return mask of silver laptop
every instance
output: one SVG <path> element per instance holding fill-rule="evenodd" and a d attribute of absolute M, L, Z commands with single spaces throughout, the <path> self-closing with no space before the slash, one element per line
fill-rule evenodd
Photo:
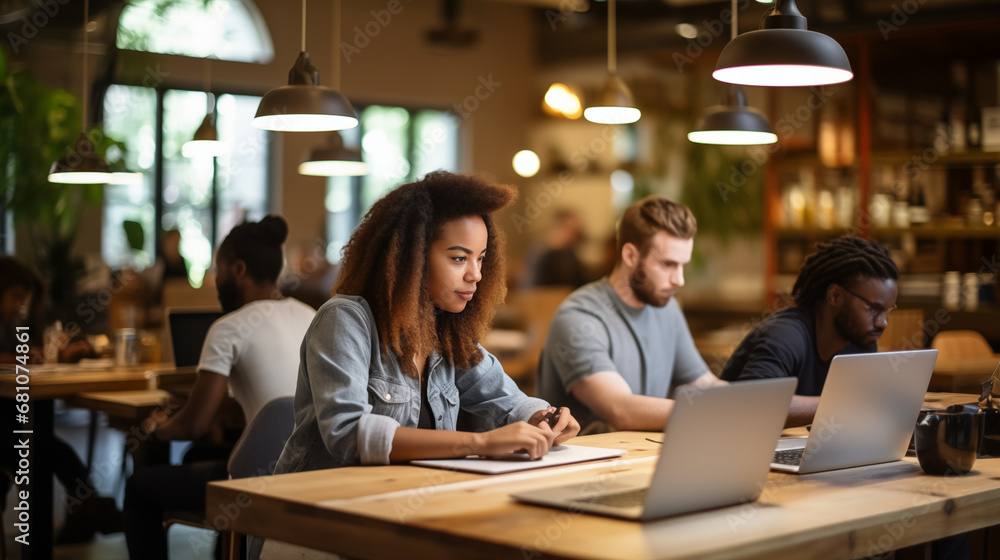
<path fill-rule="evenodd" d="M 780 441 L 771 465 L 774 470 L 803 474 L 900 460 L 906 452 L 933 370 L 938 350 L 914 350 L 837 356 L 833 358 L 808 438 L 786 439 Z"/>
<path fill-rule="evenodd" d="M 652 479 L 647 475 L 620 475 L 610 479 L 606 473 L 597 479 L 584 483 L 512 494 L 515 499 L 528 503 L 629 519 L 646 520 L 752 501 L 758 497 L 764 487 L 773 449 L 782 429 L 797 381 L 794 377 L 701 388 L 682 387 L 677 390 L 675 407 L 663 433 L 662 449 Z"/>

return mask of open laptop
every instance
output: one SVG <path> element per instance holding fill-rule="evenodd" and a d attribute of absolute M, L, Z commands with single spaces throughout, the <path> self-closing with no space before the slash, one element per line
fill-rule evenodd
<path fill-rule="evenodd" d="M 901 460 L 906 451 L 932 374 L 938 351 L 934 349 L 835 356 L 833 359 L 808 438 L 785 439 L 780 441 L 771 465 L 774 470 L 803 474 Z"/>
<path fill-rule="evenodd" d="M 185 368 L 193 370 L 198 364 L 206 337 L 211 325 L 224 314 L 223 311 L 202 309 L 171 309 L 166 310 L 167 322 L 175 367 L 180 370 Z"/>
<path fill-rule="evenodd" d="M 681 387 L 677 391 L 674 409 L 663 433 L 663 445 L 652 480 L 648 475 L 620 475 L 608 481 L 606 472 L 596 481 L 512 494 L 515 499 L 527 503 L 636 520 L 646 520 L 752 501 L 760 494 L 764 486 L 773 449 L 782 429 L 797 382 L 793 377 L 702 388 Z"/>

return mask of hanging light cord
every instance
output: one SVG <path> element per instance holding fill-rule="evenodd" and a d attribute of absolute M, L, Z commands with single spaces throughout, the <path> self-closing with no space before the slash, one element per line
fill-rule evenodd
<path fill-rule="evenodd" d="M 203 62 L 203 89 L 206 94 L 206 112 L 210 113 L 214 112 L 213 95 L 211 91 L 211 81 L 210 58 L 206 56 Z"/>
<path fill-rule="evenodd" d="M 737 0 L 732 0 L 731 5 L 732 16 L 731 21 L 731 40 L 735 40 L 738 34 L 738 4 Z"/>
<path fill-rule="evenodd" d="M 616 19 L 616 0 L 609 0 L 608 5 L 609 9 L 608 14 L 608 70 L 609 74 L 616 74 Z"/>
<path fill-rule="evenodd" d="M 306 52 L 306 0 L 302 0 L 302 12 L 301 35 L 301 52 Z"/>
<path fill-rule="evenodd" d="M 332 57 L 332 70 L 331 85 L 332 89 L 340 91 L 340 58 L 341 26 L 340 18 L 341 4 L 341 0 L 333 0 L 333 13 L 332 36 L 333 40 Z"/>
<path fill-rule="evenodd" d="M 87 70 L 88 66 L 88 49 L 89 5 L 89 0 L 84 0 L 84 23 L 83 62 L 83 88 L 82 101 L 83 105 L 82 116 L 82 130 L 86 132 L 88 106 L 88 74 Z"/>

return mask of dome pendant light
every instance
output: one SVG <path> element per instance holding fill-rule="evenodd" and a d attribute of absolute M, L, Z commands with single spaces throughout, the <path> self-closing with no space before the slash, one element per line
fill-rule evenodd
<path fill-rule="evenodd" d="M 319 72 L 311 65 L 309 55 L 306 51 L 306 0 L 302 0 L 302 38 L 301 51 L 289 74 L 288 85 L 270 90 L 261 101 L 252 123 L 255 127 L 275 131 L 290 132 L 294 131 L 310 132 L 348 129 L 357 126 L 358 120 L 354 111 L 346 97 L 336 90 L 319 85 Z"/>
<path fill-rule="evenodd" d="M 214 110 L 215 110 L 214 96 L 211 92 L 210 60 L 206 57 L 203 64 L 204 72 L 204 88 L 206 96 L 206 114 L 202 122 L 196 130 L 192 139 L 184 143 L 181 150 L 182 155 L 189 158 L 206 157 L 217 157 L 225 155 L 229 152 L 228 144 L 219 140 L 215 120 Z"/>
<path fill-rule="evenodd" d="M 360 176 L 368 174 L 368 165 L 363 161 L 361 150 L 345 148 L 341 134 L 335 131 L 330 133 L 328 143 L 312 150 L 305 161 L 299 165 L 298 170 L 300 174 L 314 176 Z M 339 88 L 340 64 L 340 0 L 334 0 L 334 21 L 332 25 L 332 41 L 333 45 L 331 74 L 333 78 L 333 85 L 335 89 Z"/>
<path fill-rule="evenodd" d="M 641 116 L 640 110 L 636 108 L 632 94 L 623 80 L 616 73 L 616 19 L 616 0 L 608 0 L 608 77 L 602 89 L 597 105 L 588 107 L 584 111 L 584 117 L 589 121 L 602 124 L 626 124 L 636 122 Z"/>
<path fill-rule="evenodd" d="M 94 152 L 94 145 L 86 136 L 88 103 L 87 99 L 88 77 L 87 71 L 88 45 L 89 0 L 84 0 L 84 28 L 83 61 L 82 130 L 74 145 L 74 150 L 52 164 L 48 178 L 51 183 L 76 184 L 108 184 L 112 179 L 112 174 L 104 158 Z"/>
<path fill-rule="evenodd" d="M 692 142 L 704 144 L 735 145 L 748 145 L 771 144 L 777 142 L 777 135 L 773 133 L 765 115 L 755 108 L 748 107 L 745 94 L 739 85 L 730 85 L 724 104 L 707 108 L 696 123 L 695 130 L 688 133 L 688 139 Z"/>
<path fill-rule="evenodd" d="M 299 165 L 298 172 L 303 175 L 318 176 L 359 176 L 368 174 L 368 166 L 362 159 L 361 150 L 345 148 L 342 138 L 338 132 L 334 131 L 330 136 L 330 140 L 327 145 L 312 150 L 307 159 Z"/>
<path fill-rule="evenodd" d="M 208 157 L 218 157 L 226 154 L 230 151 L 227 143 L 218 140 L 218 135 L 212 108 L 209 108 L 204 119 L 196 131 L 192 140 L 185 142 L 182 146 L 182 155 L 189 158 Z"/>
<path fill-rule="evenodd" d="M 763 28 L 739 35 L 725 47 L 719 58 L 713 77 L 717 80 L 728 83 L 755 86 L 777 86 L 782 87 L 826 85 L 850 81 L 854 77 L 849 61 L 841 45 L 829 36 L 808 30 L 806 19 L 798 10 L 794 0 L 776 0 L 775 5 L 764 19 Z"/>
<path fill-rule="evenodd" d="M 722 105 L 707 108 L 696 122 L 695 129 L 687 135 L 690 142 L 705 144 L 732 145 L 748 145 L 771 144 L 777 142 L 777 137 L 772 131 L 765 115 L 756 109 L 749 107 L 743 89 L 738 85 L 729 85 L 727 94 Z M 738 24 L 737 15 L 738 11 L 737 0 L 732 0 L 731 41 L 736 39 L 738 32 Z"/>

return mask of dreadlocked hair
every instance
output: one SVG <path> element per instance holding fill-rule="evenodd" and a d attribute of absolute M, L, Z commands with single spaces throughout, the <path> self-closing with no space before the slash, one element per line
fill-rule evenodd
<path fill-rule="evenodd" d="M 844 236 L 827 242 L 817 243 L 817 251 L 806 258 L 805 262 L 792 290 L 792 296 L 799 307 L 814 309 L 817 303 L 823 299 L 829 285 L 834 284 L 842 285 L 851 283 L 861 278 L 887 279 L 898 280 L 898 269 L 886 248 L 876 242 L 851 236 Z"/>
<path fill-rule="evenodd" d="M 426 175 L 422 180 L 400 186 L 375 203 L 352 235 L 344 249 L 339 283 L 335 289 L 336 293 L 361 296 L 368 302 L 373 314 L 384 353 L 393 352 L 399 359 L 400 366 L 414 377 L 420 375 L 413 361 L 418 349 L 434 348 L 460 369 L 469 369 L 484 358 L 477 345 L 489 330 L 496 310 L 506 296 L 505 269 L 506 246 L 502 232 L 495 226 L 491 214 L 511 204 L 517 197 L 516 187 L 497 184 L 476 176 L 436 171 Z M 475 296 L 460 313 L 435 313 L 428 286 L 428 259 L 430 247 L 439 235 L 444 223 L 468 216 L 481 216 L 487 228 L 487 254 L 481 266 L 482 279 L 477 285 Z"/>

